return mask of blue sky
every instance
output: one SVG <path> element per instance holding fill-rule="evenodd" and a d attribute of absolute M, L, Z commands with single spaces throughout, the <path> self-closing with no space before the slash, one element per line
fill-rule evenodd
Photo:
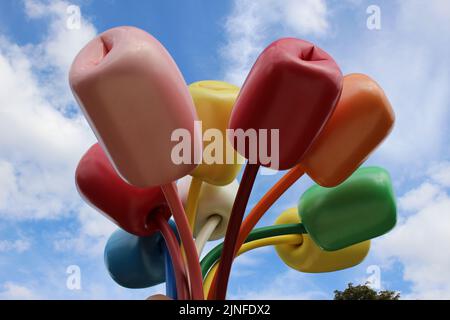
<path fill-rule="evenodd" d="M 450 298 L 450 175 L 448 123 L 450 119 L 449 60 L 450 4 L 447 0 L 419 1 L 308 0 L 212 1 L 86 1 L 4 0 L 0 5 L 0 298 L 36 299 L 142 299 L 155 292 L 163 292 L 163 286 L 142 290 L 132 290 L 119 287 L 109 277 L 103 263 L 104 243 L 116 227 L 82 202 L 74 187 L 74 170 L 79 159 L 95 139 L 75 104 L 68 88 L 67 72 L 74 55 L 96 34 L 117 25 L 134 25 L 152 34 L 163 43 L 175 59 L 188 83 L 207 79 L 224 80 L 240 85 L 259 52 L 272 41 L 280 37 L 293 36 L 314 42 L 333 55 L 345 74 L 353 72 L 367 73 L 379 82 L 392 102 L 397 117 L 394 131 L 367 163 L 385 167 L 392 175 L 398 200 L 399 222 L 392 232 L 374 241 L 368 258 L 360 265 L 348 270 L 326 274 L 302 274 L 289 269 L 280 261 L 272 248 L 262 249 L 239 258 L 234 265 L 229 298 L 329 299 L 334 289 L 343 289 L 348 282 L 361 283 L 367 281 L 369 265 L 380 269 L 382 288 L 400 291 L 405 298 Z M 299 196 L 313 182 L 306 177 L 294 185 L 262 220 L 261 225 L 271 224 L 283 210 L 295 205 Z M 66 28 L 67 8 L 71 3 L 81 7 L 82 23 L 80 30 Z M 250 201 L 251 207 L 279 176 L 259 176 Z M 66 268 L 71 265 L 80 266 L 82 290 L 68 290 Z M 381 11 L 381 30 L 369 30 L 366 25 L 368 5 L 377 5 Z"/>

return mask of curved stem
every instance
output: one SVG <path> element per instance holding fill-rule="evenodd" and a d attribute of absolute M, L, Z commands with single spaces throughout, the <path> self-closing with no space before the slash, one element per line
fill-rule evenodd
<path fill-rule="evenodd" d="M 278 245 L 285 244 L 300 245 L 303 239 L 301 235 L 297 234 L 298 235 L 284 235 L 266 238 L 261 239 L 246 243 L 238 250 L 237 256 L 249 251 L 255 249 L 266 246 Z M 207 296 L 211 287 L 212 282 L 215 275 L 219 266 L 219 261 L 216 261 L 211 270 L 208 274 L 205 279 L 204 286 L 204 295 Z"/>
<path fill-rule="evenodd" d="M 192 232 L 194 232 L 195 223 L 197 210 L 199 201 L 199 197 L 202 185 L 202 181 L 198 178 L 194 177 L 192 177 L 191 183 L 189 189 L 186 206 L 186 215 Z"/>
<path fill-rule="evenodd" d="M 161 233 L 164 239 L 171 257 L 172 262 L 175 270 L 175 275 L 177 290 L 177 295 L 179 299 L 184 300 L 189 299 L 189 291 L 187 285 L 187 277 L 180 250 L 177 238 L 173 231 L 167 222 L 161 214 L 156 214 L 154 218 L 157 226 Z"/>
<path fill-rule="evenodd" d="M 245 241 L 246 243 L 253 241 L 276 236 L 295 234 L 305 234 L 307 233 L 302 223 L 296 224 L 285 224 L 275 225 L 254 229 L 250 234 Z M 205 277 L 212 265 L 216 263 L 220 257 L 221 253 L 223 249 L 223 242 L 215 247 L 202 259 L 201 263 L 202 273 L 203 277 Z"/>
<path fill-rule="evenodd" d="M 263 216 L 268 210 L 284 193 L 287 190 L 301 177 L 303 176 L 304 172 L 300 165 L 298 165 L 291 169 L 280 179 L 277 182 L 258 202 L 243 221 L 239 234 L 238 243 L 236 249 L 236 253 L 252 230 Z"/>
<path fill-rule="evenodd" d="M 238 240 L 234 248 L 234 253 L 235 255 L 246 238 L 264 214 L 284 193 L 291 186 L 305 173 L 300 164 L 289 170 L 266 194 L 265 194 L 255 206 L 243 222 L 239 232 Z M 216 275 L 213 281 L 213 285 L 210 291 L 209 298 L 215 297 L 216 282 L 220 276 Z"/>
<path fill-rule="evenodd" d="M 176 186 L 174 182 L 161 186 L 161 188 L 165 196 L 174 218 L 180 236 L 181 242 L 186 251 L 186 257 L 190 282 L 191 284 L 191 290 L 192 298 L 196 300 L 203 300 L 204 298 L 203 294 L 201 273 L 198 256 L 192 235 L 184 209 L 178 194 Z"/>
<path fill-rule="evenodd" d="M 232 210 L 224 242 L 224 249 L 221 256 L 222 263 L 220 264 L 216 283 L 214 285 L 215 292 L 214 299 L 223 300 L 226 298 L 226 294 L 229 277 L 234 256 L 237 239 L 245 211 L 257 173 L 259 169 L 259 164 L 255 164 L 247 163 L 240 184 Z"/>
<path fill-rule="evenodd" d="M 209 217 L 207 221 L 202 227 L 197 236 L 195 242 L 198 254 L 200 257 L 206 243 L 210 238 L 216 228 L 220 223 L 222 219 L 221 216 L 217 215 L 212 215 L 214 216 Z"/>

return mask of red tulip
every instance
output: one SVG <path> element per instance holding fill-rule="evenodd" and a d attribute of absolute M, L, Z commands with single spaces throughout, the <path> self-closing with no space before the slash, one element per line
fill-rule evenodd
<path fill-rule="evenodd" d="M 332 113 L 339 98 L 343 84 L 341 71 L 331 56 L 319 48 L 308 42 L 293 38 L 285 38 L 276 41 L 267 47 L 258 58 L 250 72 L 241 90 L 233 110 L 229 124 L 229 129 L 256 129 L 279 130 L 279 166 L 272 161 L 270 165 L 263 163 L 258 154 L 258 163 L 263 165 L 282 170 L 291 168 L 299 162 Z M 248 146 L 241 146 L 234 144 L 238 152 L 248 159 L 251 158 Z M 275 150 L 271 144 L 271 151 Z"/>
<path fill-rule="evenodd" d="M 153 233 L 155 230 L 154 226 L 148 224 L 148 216 L 153 212 L 167 206 L 165 198 L 160 187 L 139 188 L 126 183 L 116 172 L 106 155 L 99 144 L 94 144 L 83 156 L 78 165 L 76 172 L 76 184 L 79 192 L 86 202 L 87 202 L 106 216 L 127 232 L 140 236 L 147 236 Z M 170 210 L 164 210 L 167 220 L 170 216 Z"/>

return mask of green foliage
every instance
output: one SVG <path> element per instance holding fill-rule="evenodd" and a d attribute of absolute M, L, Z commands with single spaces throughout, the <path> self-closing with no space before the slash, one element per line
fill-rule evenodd
<path fill-rule="evenodd" d="M 343 291 L 336 290 L 334 291 L 335 297 L 334 295 L 334 300 L 399 300 L 400 296 L 398 292 L 387 290 L 380 291 L 378 292 L 368 286 L 368 282 L 367 284 L 354 286 L 352 283 L 349 283 L 347 288 Z"/>

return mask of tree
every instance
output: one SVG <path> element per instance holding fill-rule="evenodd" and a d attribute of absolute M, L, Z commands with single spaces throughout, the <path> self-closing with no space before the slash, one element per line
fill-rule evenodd
<path fill-rule="evenodd" d="M 387 290 L 380 291 L 378 292 L 370 287 L 367 283 L 363 285 L 357 285 L 355 286 L 351 283 L 349 283 L 347 288 L 343 291 L 336 290 L 334 291 L 335 297 L 334 295 L 334 300 L 399 300 L 400 296 L 398 292 Z"/>

